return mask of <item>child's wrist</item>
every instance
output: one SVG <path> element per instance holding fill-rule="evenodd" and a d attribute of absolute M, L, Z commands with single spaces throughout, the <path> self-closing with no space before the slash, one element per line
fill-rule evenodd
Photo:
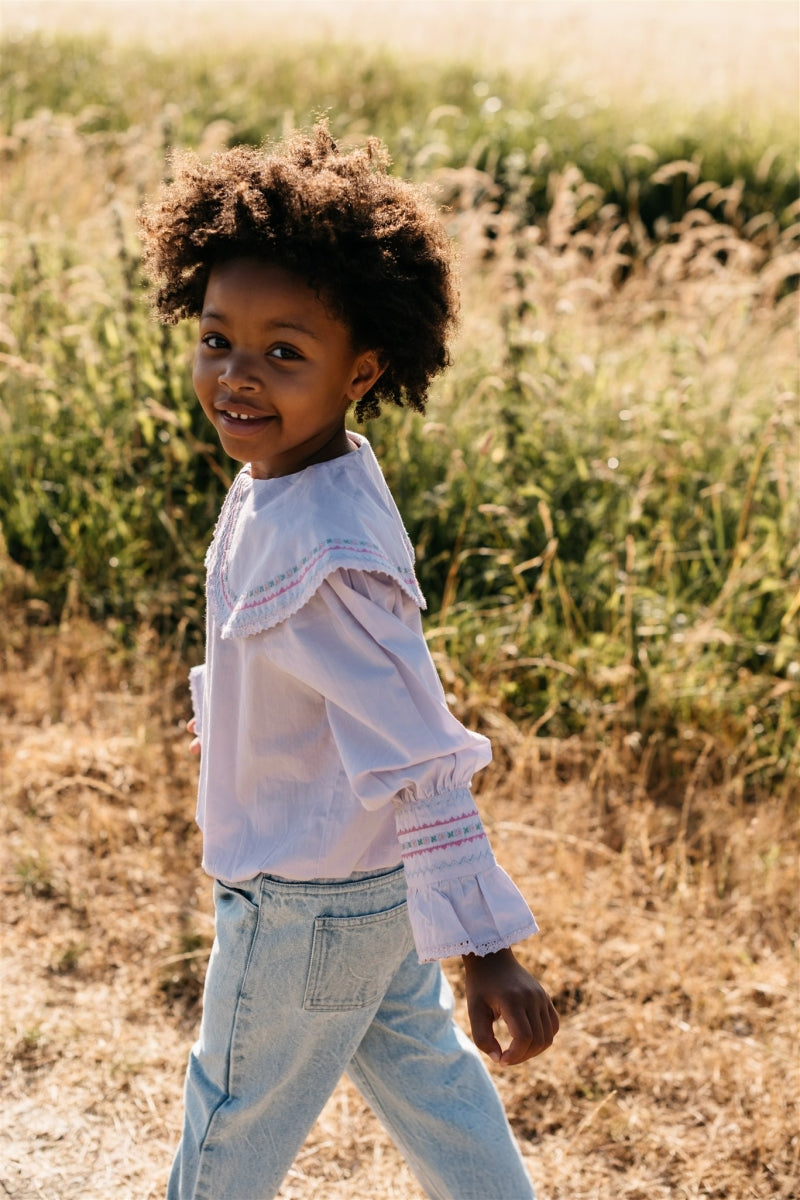
<path fill-rule="evenodd" d="M 462 955 L 462 961 L 466 969 L 473 969 L 481 964 L 508 962 L 515 962 L 516 958 L 511 948 L 506 948 L 482 956 L 471 953 Z"/>

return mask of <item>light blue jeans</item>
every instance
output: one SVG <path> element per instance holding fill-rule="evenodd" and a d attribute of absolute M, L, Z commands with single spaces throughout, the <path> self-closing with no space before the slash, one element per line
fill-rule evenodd
<path fill-rule="evenodd" d="M 168 1186 L 168 1200 L 269 1200 L 275 1194 L 339 1078 L 345 1071 L 390 1133 L 432 1200 L 536 1200 L 496 1090 L 476 1048 L 453 1022 L 453 996 L 438 963 L 419 965 L 408 920 L 403 867 L 341 879 L 295 882 L 264 875 L 234 888 L 215 883 L 216 937 L 208 967 L 200 1035 L 190 1057 L 186 1081 L 184 1127 Z"/>

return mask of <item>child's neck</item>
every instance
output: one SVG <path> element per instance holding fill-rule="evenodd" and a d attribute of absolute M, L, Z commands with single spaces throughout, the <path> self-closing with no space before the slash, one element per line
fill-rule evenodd
<path fill-rule="evenodd" d="M 249 462 L 248 468 L 252 478 L 257 479 L 269 479 L 278 478 L 291 474 L 297 474 L 308 467 L 333 460 L 358 450 L 359 446 L 348 434 L 345 428 L 335 433 L 328 441 L 311 453 L 299 464 L 293 464 L 292 469 L 284 471 L 279 469 L 268 468 L 262 463 Z"/>

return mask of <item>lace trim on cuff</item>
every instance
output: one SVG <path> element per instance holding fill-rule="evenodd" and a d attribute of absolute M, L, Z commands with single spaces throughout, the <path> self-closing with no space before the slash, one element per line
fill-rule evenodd
<path fill-rule="evenodd" d="M 426 886 L 416 886 L 410 882 L 408 891 L 410 920 L 419 958 L 424 962 L 455 955 L 472 953 L 482 956 L 508 947 L 538 931 L 538 927 L 523 896 L 503 869 L 496 864 L 481 873 L 444 882 L 437 880 Z"/>
<path fill-rule="evenodd" d="M 508 934 L 489 941 L 474 941 L 467 937 L 460 940 L 436 945 L 417 947 L 418 958 L 421 963 L 469 954 L 474 954 L 480 957 L 509 948 L 528 937 L 539 932 L 536 923 L 532 917 L 529 922 Z"/>

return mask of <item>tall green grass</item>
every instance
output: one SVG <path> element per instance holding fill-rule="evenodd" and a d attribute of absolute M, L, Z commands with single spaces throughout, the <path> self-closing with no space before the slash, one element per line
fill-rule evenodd
<path fill-rule="evenodd" d="M 774 129 L 732 141 L 718 113 L 686 132 L 591 106 L 585 97 L 554 97 L 550 80 L 475 79 L 466 66 L 409 68 L 384 56 L 353 61 L 328 49 L 246 60 L 133 53 L 96 41 L 29 38 L 5 47 L 6 110 L 0 481 L 6 595 L 55 621 L 78 606 L 128 639 L 145 622 L 189 656 L 201 654 L 203 553 L 233 467 L 213 443 L 191 392 L 188 367 L 192 330 L 163 330 L 148 317 L 133 219 L 134 208 L 162 175 L 168 146 L 256 142 L 327 107 L 335 131 L 354 140 L 372 131 L 387 139 L 400 171 L 436 181 L 464 259 L 465 324 L 452 368 L 433 394 L 427 419 L 391 412 L 368 427 L 417 549 L 420 578 L 429 600 L 428 635 L 448 689 L 475 722 L 512 720 L 561 737 L 586 733 L 652 790 L 683 789 L 702 775 L 740 796 L 796 787 L 800 702 L 797 376 L 794 338 L 797 225 L 793 134 Z"/>
<path fill-rule="evenodd" d="M 36 34 L 5 42 L 0 68 L 3 132 L 25 145 L 27 123 L 43 110 L 71 116 L 92 145 L 112 148 L 117 137 L 160 124 L 165 141 L 197 145 L 212 122 L 229 145 L 278 137 L 286 127 L 329 111 L 334 134 L 353 137 L 376 134 L 387 142 L 401 174 L 426 178 L 434 168 L 470 166 L 488 174 L 501 205 L 515 204 L 524 220 L 533 220 L 548 212 L 550 175 L 574 163 L 596 191 L 585 199 L 584 223 L 589 225 L 602 205 L 613 205 L 652 235 L 660 217 L 677 222 L 688 209 L 700 207 L 718 217 L 729 205 L 742 225 L 767 213 L 775 223 L 761 225 L 760 238 L 775 237 L 793 221 L 792 206 L 798 197 L 798 134 L 793 118 L 780 108 L 773 120 L 753 114 L 732 124 L 730 112 L 713 108 L 698 112 L 649 104 L 627 112 L 591 91 L 566 91 L 557 80 L 543 73 L 476 72 L 469 63 L 404 62 L 383 52 L 355 54 L 346 46 L 304 44 L 260 53 L 156 51 L 146 46 L 120 47 L 104 39 Z M 687 169 L 660 173 L 659 166 L 684 162 Z"/>

